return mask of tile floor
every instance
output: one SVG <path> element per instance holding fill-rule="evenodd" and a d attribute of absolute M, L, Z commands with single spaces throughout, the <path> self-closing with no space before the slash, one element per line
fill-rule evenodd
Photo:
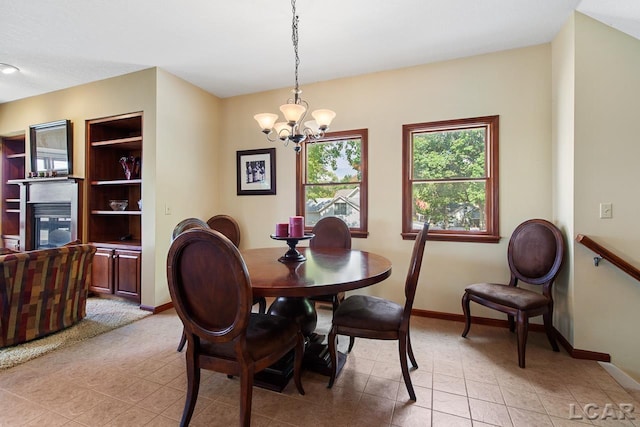
<path fill-rule="evenodd" d="M 531 332 L 527 350 L 527 369 L 518 369 L 514 335 L 501 328 L 473 325 L 468 339 L 461 338 L 462 323 L 416 317 L 412 322 L 412 340 L 419 367 L 411 373 L 418 402 L 409 401 L 399 367 L 396 342 L 371 341 L 359 339 L 333 389 L 326 389 L 327 377 L 307 372 L 302 376 L 306 395 L 298 396 L 292 381 L 281 394 L 254 388 L 252 426 L 421 426 L 552 426 L 609 425 L 640 426 L 640 393 L 623 389 L 596 362 L 572 359 L 564 351 L 553 353 L 543 334 Z M 186 381 L 183 355 L 175 351 L 181 332 L 181 324 L 174 311 L 169 310 L 0 373 L 0 426 L 177 426 L 183 409 Z M 203 371 L 201 387 L 192 426 L 237 426 L 239 382 L 224 375 Z M 619 420 L 618 404 L 634 405 L 633 419 Z M 580 410 L 588 404 L 599 405 L 585 414 Z M 325 322 L 331 311 L 318 310 Z M 587 416 L 604 415 L 606 419 L 589 420 Z M 341 346 L 349 340 L 342 338 Z"/>

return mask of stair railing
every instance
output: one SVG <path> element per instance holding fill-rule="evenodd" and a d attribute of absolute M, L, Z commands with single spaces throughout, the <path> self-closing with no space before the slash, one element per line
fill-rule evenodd
<path fill-rule="evenodd" d="M 640 281 L 640 270 L 596 242 L 587 236 L 578 234 L 576 238 L 577 242 L 582 244 L 600 256 L 594 257 L 594 265 L 598 267 L 600 260 L 604 259 L 617 267 L 637 280 Z"/>

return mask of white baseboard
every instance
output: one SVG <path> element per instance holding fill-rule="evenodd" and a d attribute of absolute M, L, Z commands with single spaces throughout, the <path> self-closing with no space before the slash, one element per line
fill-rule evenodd
<path fill-rule="evenodd" d="M 627 389 L 636 390 L 640 391 L 640 383 L 635 380 L 623 371 L 611 363 L 603 362 L 598 362 L 623 388 Z"/>

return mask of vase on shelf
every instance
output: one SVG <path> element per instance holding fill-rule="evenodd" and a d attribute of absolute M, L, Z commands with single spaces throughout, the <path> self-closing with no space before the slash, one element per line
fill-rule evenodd
<path fill-rule="evenodd" d="M 141 161 L 140 157 L 128 156 L 122 156 L 119 161 L 123 169 L 125 175 L 125 179 L 129 180 L 132 179 L 136 179 L 140 178 Z"/>

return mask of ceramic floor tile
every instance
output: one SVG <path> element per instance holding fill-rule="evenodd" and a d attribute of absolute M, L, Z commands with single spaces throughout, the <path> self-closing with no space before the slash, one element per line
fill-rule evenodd
<path fill-rule="evenodd" d="M 458 395 L 435 390 L 433 392 L 433 399 L 432 408 L 433 410 L 465 418 L 471 418 L 469 410 L 469 402 L 466 396 Z"/>
<path fill-rule="evenodd" d="M 498 404 L 475 399 L 469 399 L 469 404 L 472 420 L 477 420 L 481 422 L 503 427 L 512 426 L 512 423 L 506 406 Z"/>
<path fill-rule="evenodd" d="M 436 411 L 432 411 L 432 427 L 472 427 L 472 423 L 470 419 L 456 416 Z"/>
<path fill-rule="evenodd" d="M 460 339 L 462 323 L 416 317 L 412 322 L 412 345 L 420 368 L 409 371 L 418 401 L 410 401 L 400 370 L 397 342 L 358 339 L 332 389 L 327 389 L 328 377 L 305 371 L 302 378 L 307 394 L 300 396 L 292 382 L 280 393 L 254 387 L 252 425 L 278 427 L 359 427 L 423 426 L 480 427 L 497 425 L 575 427 L 591 425 L 640 427 L 640 420 L 623 419 L 589 420 L 581 409 L 589 399 L 600 406 L 631 404 L 638 418 L 640 393 L 623 389 L 597 362 L 573 359 L 563 352 L 552 353 L 543 334 L 533 332 L 527 369 L 518 368 L 514 335 L 500 328 L 473 324 L 472 339 Z M 183 327 L 174 311 L 170 310 L 106 333 L 0 373 L 0 425 L 53 426 L 177 426 L 182 415 L 187 386 L 184 355 L 175 351 Z M 236 425 L 239 415 L 239 381 L 214 372 L 202 371 L 200 392 L 191 425 Z M 319 324 L 329 326 L 331 310 L 319 310 Z M 340 337 L 339 344 L 346 347 L 349 338 Z M 571 420 L 571 404 L 576 416 Z"/>
<path fill-rule="evenodd" d="M 431 414 L 431 410 L 426 408 L 410 404 L 397 402 L 393 413 L 392 422 L 392 426 L 409 427 L 428 427 L 432 425 Z"/>

